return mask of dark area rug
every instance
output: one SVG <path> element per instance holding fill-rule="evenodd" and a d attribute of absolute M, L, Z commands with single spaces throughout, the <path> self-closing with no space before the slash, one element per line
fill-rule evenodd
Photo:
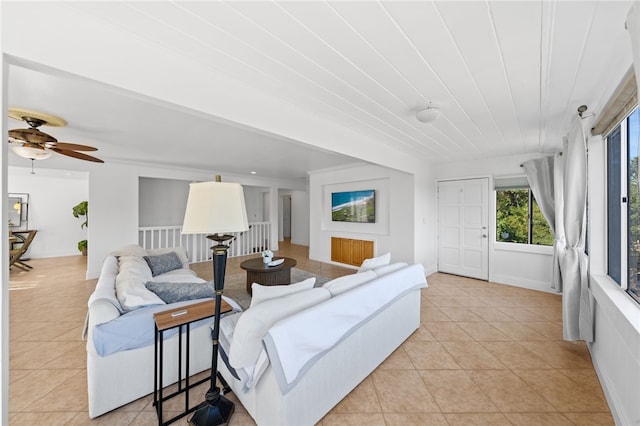
<path fill-rule="evenodd" d="M 247 309 L 249 306 L 251 301 L 251 297 L 246 290 L 246 271 L 225 276 L 224 295 L 236 301 L 243 309 Z M 317 287 L 329 281 L 330 279 L 326 277 L 315 275 L 309 272 L 296 268 L 291 268 L 291 282 L 296 283 L 311 277 L 316 277 L 316 281 L 315 286 Z"/>

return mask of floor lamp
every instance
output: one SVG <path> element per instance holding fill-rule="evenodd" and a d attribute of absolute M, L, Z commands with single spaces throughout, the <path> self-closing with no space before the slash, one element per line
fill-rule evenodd
<path fill-rule="evenodd" d="M 216 176 L 216 182 L 191 183 L 187 203 L 182 234 L 208 234 L 208 238 L 218 243 L 212 247 L 213 253 L 213 268 L 216 305 L 214 319 L 211 377 L 210 387 L 205 396 L 205 401 L 198 406 L 193 416 L 189 420 L 189 424 L 201 426 L 222 425 L 227 424 L 234 410 L 234 404 L 223 396 L 220 392 L 220 388 L 216 385 L 221 297 L 223 292 L 227 253 L 229 247 L 225 242 L 234 237 L 224 233 L 247 231 L 248 224 L 242 185 L 235 183 L 221 183 L 220 176 Z"/>

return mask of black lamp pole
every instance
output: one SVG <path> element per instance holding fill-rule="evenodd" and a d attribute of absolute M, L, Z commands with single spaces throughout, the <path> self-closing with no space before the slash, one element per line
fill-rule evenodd
<path fill-rule="evenodd" d="M 234 403 L 225 398 L 220 392 L 220 388 L 216 385 L 217 371 L 219 336 L 220 311 L 222 301 L 221 297 L 223 292 L 227 253 L 229 246 L 224 243 L 234 237 L 230 235 L 215 234 L 206 237 L 218 243 L 211 248 L 213 251 L 213 265 L 215 296 L 215 307 L 214 328 L 212 336 L 213 345 L 212 353 L 211 381 L 209 390 L 205 393 L 205 401 L 199 405 L 194 414 L 189 421 L 190 424 L 200 426 L 208 426 L 227 425 L 234 410 Z"/>

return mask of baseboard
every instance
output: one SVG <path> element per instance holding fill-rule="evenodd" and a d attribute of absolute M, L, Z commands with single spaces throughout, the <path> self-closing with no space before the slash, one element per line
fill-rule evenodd
<path fill-rule="evenodd" d="M 425 272 L 425 276 L 429 277 L 428 276 L 433 274 L 437 272 L 437 266 L 436 264 L 432 264 L 434 265 L 424 266 L 423 264 Z"/>
<path fill-rule="evenodd" d="M 624 417 L 624 410 L 617 409 L 622 405 L 615 391 L 615 387 L 607 376 L 600 368 L 597 357 L 593 356 L 591 348 L 592 344 L 587 342 L 587 346 L 589 350 L 594 368 L 599 379 L 612 416 L 614 420 L 615 425 L 632 425 L 631 421 Z"/>
<path fill-rule="evenodd" d="M 551 283 L 547 282 L 537 281 L 524 279 L 520 277 L 511 276 L 503 275 L 490 275 L 489 280 L 491 282 L 513 286 L 527 289 L 540 291 L 554 294 L 558 294 L 555 290 L 551 288 Z"/>

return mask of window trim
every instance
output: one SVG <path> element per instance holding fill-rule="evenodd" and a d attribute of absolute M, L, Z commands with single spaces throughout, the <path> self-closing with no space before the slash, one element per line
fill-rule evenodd
<path fill-rule="evenodd" d="M 548 255 L 553 255 L 554 247 L 553 245 L 545 245 L 518 243 L 508 242 L 494 241 L 494 250 L 509 251 L 514 251 L 526 253 L 530 253 Z"/>

